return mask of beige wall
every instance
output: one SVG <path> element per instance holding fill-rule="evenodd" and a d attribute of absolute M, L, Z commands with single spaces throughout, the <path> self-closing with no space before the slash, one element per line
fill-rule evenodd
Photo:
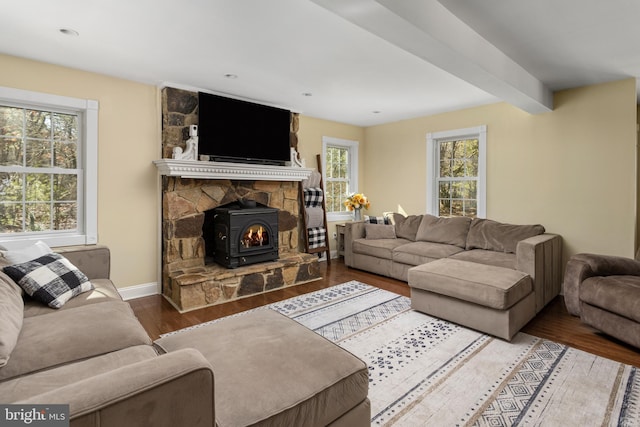
<path fill-rule="evenodd" d="M 366 193 L 365 168 L 364 160 L 366 152 L 366 145 L 364 139 L 364 128 L 305 116 L 301 115 L 298 135 L 299 143 L 299 150 L 302 158 L 306 160 L 306 167 L 317 168 L 316 155 L 322 153 L 322 136 L 351 140 L 360 142 L 358 148 L 360 161 L 358 167 L 359 191 Z M 335 230 L 335 222 L 328 224 L 328 234 L 330 237 L 330 250 L 335 252 L 336 248 L 335 241 L 332 237 Z"/>
<path fill-rule="evenodd" d="M 151 163 L 160 156 L 160 114 L 156 87 L 105 76 L 7 56 L 0 55 L 0 85 L 15 88 L 99 101 L 98 243 L 109 245 L 112 253 L 112 278 L 119 287 L 157 282 L 158 238 L 158 196 L 159 192 L 156 167 Z"/>
<path fill-rule="evenodd" d="M 424 213 L 426 206 L 426 133 L 486 124 L 488 128 L 488 218 L 515 223 L 542 223 L 549 231 L 561 234 L 565 240 L 565 252 L 569 254 L 586 251 L 633 256 L 636 232 L 636 113 L 635 80 L 622 81 L 556 93 L 556 107 L 554 112 L 532 116 L 506 104 L 497 104 L 367 128 L 363 128 L 304 116 L 300 116 L 299 149 L 308 166 L 315 167 L 315 155 L 321 153 L 322 135 L 359 141 L 360 160 L 359 171 L 360 190 L 369 196 L 373 205 L 368 213 L 377 214 L 387 211 L 403 211 L 408 214 Z M 156 170 L 151 161 L 160 157 L 160 105 L 157 87 L 81 71 L 0 55 L 0 85 L 73 97 L 94 99 L 100 101 L 99 144 L 98 226 L 99 242 L 112 248 L 112 277 L 120 287 L 156 282 L 158 265 L 159 189 Z M 329 233 L 336 227 L 331 223 Z"/>
<path fill-rule="evenodd" d="M 426 133 L 487 124 L 487 217 L 511 223 L 542 223 L 548 231 L 563 235 L 566 256 L 579 252 L 592 252 L 630 256 L 634 255 L 636 228 L 636 96 L 634 79 L 614 82 L 555 93 L 555 108 L 553 112 L 536 115 L 530 115 L 507 104 L 502 103 L 367 128 L 365 132 L 364 180 L 373 211 L 403 211 L 410 215 L 426 211 Z"/>

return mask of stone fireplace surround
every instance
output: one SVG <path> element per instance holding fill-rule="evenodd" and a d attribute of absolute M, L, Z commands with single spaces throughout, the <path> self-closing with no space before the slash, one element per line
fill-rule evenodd
<path fill-rule="evenodd" d="M 181 312 L 320 279 L 318 257 L 298 251 L 301 226 L 298 189 L 299 181 L 309 176 L 311 169 L 177 160 L 169 159 L 172 148 L 185 142 L 189 124 L 197 124 L 197 93 L 165 87 L 162 91 L 163 123 L 163 150 L 164 159 L 154 162 L 162 176 L 162 293 Z M 205 250 L 202 232 L 205 211 L 241 199 L 250 199 L 279 210 L 278 219 L 279 260 L 230 269 L 216 264 L 205 265 Z"/>

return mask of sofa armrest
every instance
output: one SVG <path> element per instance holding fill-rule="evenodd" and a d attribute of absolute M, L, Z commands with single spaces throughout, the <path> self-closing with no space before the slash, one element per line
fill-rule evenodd
<path fill-rule="evenodd" d="M 365 237 L 365 222 L 349 222 L 345 224 L 344 243 L 344 256 L 345 264 L 350 267 L 353 267 L 353 241 Z"/>
<path fill-rule="evenodd" d="M 640 276 L 640 261 L 625 257 L 584 253 L 573 255 L 569 260 L 566 267 L 563 285 L 563 289 L 565 304 L 569 313 L 576 316 L 580 316 L 580 311 L 579 288 L 582 282 L 590 277 L 600 276 L 621 275 L 627 275 Z"/>
<path fill-rule="evenodd" d="M 110 427 L 128 426 L 141 427 L 205 426 L 215 427 L 214 394 L 214 378 L 211 366 L 201 353 L 193 349 L 183 349 L 129 365 L 38 395 L 17 403 L 26 404 L 69 404 L 71 426 Z"/>
<path fill-rule="evenodd" d="M 548 303 L 560 293 L 562 272 L 562 239 L 559 235 L 548 233 L 543 234 L 531 237 L 518 242 L 516 249 L 516 269 L 530 275 L 533 281 L 534 291 L 536 294 L 536 312 L 539 312 Z"/>

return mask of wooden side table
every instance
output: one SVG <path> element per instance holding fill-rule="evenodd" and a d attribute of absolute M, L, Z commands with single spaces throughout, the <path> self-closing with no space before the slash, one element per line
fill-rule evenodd
<path fill-rule="evenodd" d="M 337 254 L 339 258 L 341 256 L 344 257 L 344 242 L 345 224 L 336 224 L 336 240 Z"/>

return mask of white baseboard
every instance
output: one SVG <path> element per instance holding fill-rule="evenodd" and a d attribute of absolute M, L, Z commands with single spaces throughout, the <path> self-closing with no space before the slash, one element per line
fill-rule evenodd
<path fill-rule="evenodd" d="M 151 283 L 141 284 L 122 288 L 118 288 L 118 291 L 124 300 L 128 300 L 147 296 L 156 295 L 160 294 L 160 286 L 156 281 Z"/>

